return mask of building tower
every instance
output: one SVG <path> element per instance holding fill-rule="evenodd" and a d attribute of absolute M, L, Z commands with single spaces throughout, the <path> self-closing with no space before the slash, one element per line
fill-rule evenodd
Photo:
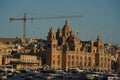
<path fill-rule="evenodd" d="M 62 45 L 62 31 L 59 27 L 56 33 L 56 38 L 58 41 L 58 46 Z"/>
<path fill-rule="evenodd" d="M 97 52 L 99 53 L 103 53 L 104 45 L 104 44 L 101 40 L 99 34 L 97 37 Z"/>
<path fill-rule="evenodd" d="M 46 62 L 51 69 L 58 68 L 60 68 L 61 70 L 62 66 L 62 56 L 61 52 L 63 51 L 59 50 L 58 49 L 58 40 L 56 38 L 56 34 L 53 28 L 51 28 L 48 34 L 47 40 L 48 50 L 47 48 L 46 58 Z M 60 35 L 59 36 L 60 38 Z"/>

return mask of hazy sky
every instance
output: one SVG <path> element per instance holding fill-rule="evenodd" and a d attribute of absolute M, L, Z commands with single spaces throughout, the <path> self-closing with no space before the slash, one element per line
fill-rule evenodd
<path fill-rule="evenodd" d="M 25 11 L 27 14 L 27 18 L 32 17 L 38 17 L 57 16 L 68 16 L 75 15 L 73 16 L 80 15 L 84 17 L 82 18 L 76 18 L 68 19 L 70 25 L 74 32 L 76 33 L 76 30 L 79 30 L 79 34 L 78 35 L 81 40 L 91 40 L 91 39 L 95 41 L 98 34 L 99 36 L 100 34 L 101 39 L 106 42 L 109 43 L 110 41 L 115 44 L 120 44 L 120 0 L 0 0 L 0 38 L 7 37 L 17 37 L 15 36 L 22 37 L 23 35 L 23 21 L 16 20 L 12 22 L 9 21 L 10 16 L 11 17 L 18 18 L 23 18 Z M 62 28 L 64 26 L 65 22 L 66 19 L 47 19 L 43 20 L 41 19 L 39 20 L 27 21 L 27 37 L 30 38 L 41 38 L 46 39 L 46 37 L 48 33 L 50 27 L 52 27 L 56 30 L 55 31 L 59 28 L 58 27 Z"/>

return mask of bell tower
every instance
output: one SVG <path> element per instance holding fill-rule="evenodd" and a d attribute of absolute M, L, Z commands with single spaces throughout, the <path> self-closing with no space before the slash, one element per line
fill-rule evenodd
<path fill-rule="evenodd" d="M 48 34 L 47 40 L 50 41 L 56 39 L 56 35 L 54 30 L 51 26 L 51 28 Z"/>
<path fill-rule="evenodd" d="M 62 31 L 59 27 L 56 33 L 56 39 L 58 40 L 58 44 L 59 46 L 62 45 L 62 41 L 63 43 L 62 38 Z"/>
<path fill-rule="evenodd" d="M 55 32 L 53 28 L 50 28 L 50 30 L 47 37 L 48 45 L 47 43 L 48 47 L 48 48 L 52 49 L 50 50 L 56 49 L 57 43 L 56 36 Z"/>
<path fill-rule="evenodd" d="M 97 52 L 99 53 L 103 52 L 104 46 L 104 44 L 101 40 L 99 34 L 97 37 Z"/>

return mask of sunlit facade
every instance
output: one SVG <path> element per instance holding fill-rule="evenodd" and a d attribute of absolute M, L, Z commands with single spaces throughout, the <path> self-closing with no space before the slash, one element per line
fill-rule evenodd
<path fill-rule="evenodd" d="M 67 70 L 68 68 L 75 67 L 79 67 L 80 69 L 93 70 L 98 70 L 102 71 L 107 70 L 111 70 L 111 54 L 109 53 L 105 53 L 104 44 L 104 43 L 100 38 L 99 36 L 98 36 L 96 41 L 82 41 L 73 33 L 71 28 L 67 20 L 66 22 L 62 29 L 58 28 L 57 32 L 55 32 L 53 28 L 51 28 L 48 34 L 47 38 L 47 42 L 46 57 L 46 65 L 47 63 L 50 67 L 51 68 L 58 68 Z"/>

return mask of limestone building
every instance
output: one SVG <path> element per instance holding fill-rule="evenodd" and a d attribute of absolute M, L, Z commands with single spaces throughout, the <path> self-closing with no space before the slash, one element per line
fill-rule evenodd
<path fill-rule="evenodd" d="M 40 69 L 41 67 L 41 59 L 40 58 L 38 59 L 39 58 L 35 55 L 29 55 L 23 54 L 15 53 L 12 55 L 5 55 L 3 58 L 3 64 L 6 65 L 10 65 L 15 69 Z"/>
<path fill-rule="evenodd" d="M 46 64 L 51 68 L 58 68 L 67 70 L 68 68 L 73 67 L 79 67 L 81 69 L 94 70 L 111 70 L 111 54 L 109 53 L 105 53 L 104 46 L 105 48 L 104 43 L 100 38 L 99 36 L 98 36 L 96 41 L 82 41 L 73 33 L 72 29 L 69 24 L 67 20 L 65 23 L 65 24 L 61 30 L 59 27 L 56 33 L 53 28 L 51 28 L 48 34 L 47 39 L 47 47 L 45 56 L 46 58 Z"/>

